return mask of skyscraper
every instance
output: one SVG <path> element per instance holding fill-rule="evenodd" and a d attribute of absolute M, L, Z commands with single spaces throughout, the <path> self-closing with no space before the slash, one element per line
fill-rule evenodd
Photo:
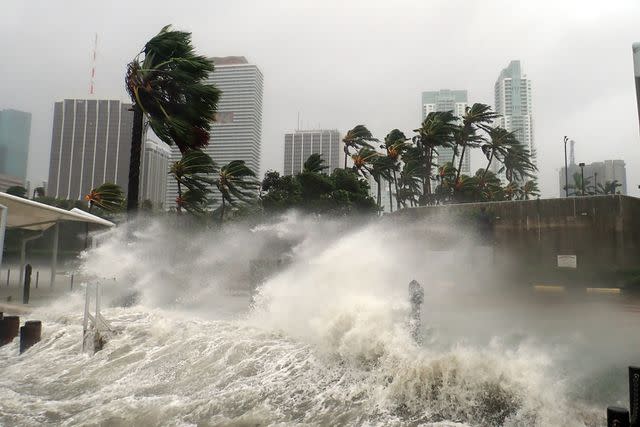
<path fill-rule="evenodd" d="M 633 59 L 634 67 L 634 71 L 636 90 L 637 106 L 638 110 L 639 126 L 640 124 L 640 42 L 632 44 Z"/>
<path fill-rule="evenodd" d="M 454 115 L 459 117 L 463 116 L 468 105 L 467 94 L 467 90 L 455 90 L 443 89 L 438 91 L 430 91 L 422 93 L 422 119 L 423 121 L 430 112 L 437 112 L 452 111 Z M 438 165 L 441 166 L 452 161 L 454 152 L 452 148 L 438 148 Z M 461 173 L 470 175 L 470 154 L 467 149 L 461 167 Z M 458 158 L 455 165 L 457 169 L 459 160 Z"/>
<path fill-rule="evenodd" d="M 47 195 L 52 197 L 77 200 L 81 199 L 93 188 L 107 182 L 116 183 L 127 193 L 129 161 L 133 116 L 130 105 L 117 100 L 75 99 L 67 99 L 55 103 Z"/>
<path fill-rule="evenodd" d="M 148 138 L 144 145 L 144 149 L 141 163 L 140 178 L 140 193 L 139 197 L 141 201 L 148 200 L 152 202 L 154 208 L 162 209 L 164 206 L 166 194 L 170 156 L 171 151 L 169 146 L 163 142 L 157 142 Z"/>
<path fill-rule="evenodd" d="M 327 169 L 324 171 L 329 174 L 335 169 L 340 167 L 340 158 L 343 153 L 341 138 L 338 130 L 295 130 L 297 131 L 285 134 L 284 143 L 284 175 L 292 175 L 302 171 L 304 162 L 308 159 L 310 155 L 315 153 L 320 154 Z"/>
<path fill-rule="evenodd" d="M 248 167 L 258 175 L 260 171 L 262 116 L 263 76 L 259 68 L 253 64 L 249 64 L 246 58 L 241 56 L 212 58 L 216 68 L 207 81 L 213 84 L 222 91 L 218 104 L 215 122 L 212 127 L 210 143 L 204 150 L 214 161 L 220 167 L 234 160 L 244 160 Z M 169 179 L 167 186 L 166 207 L 174 207 L 177 194 L 177 185 L 174 180 Z M 180 151 L 174 148 L 171 151 L 171 163 L 180 159 Z"/>
<path fill-rule="evenodd" d="M 534 138 L 533 125 L 531 81 L 522 74 L 520 61 L 516 60 L 510 62 L 507 68 L 502 70 L 495 84 L 495 110 L 500 116 L 497 120 L 497 124 L 511 132 L 515 132 L 517 139 L 531 151 L 533 163 L 537 165 Z M 500 167 L 499 162 L 494 162 L 493 168 L 494 172 Z"/>
<path fill-rule="evenodd" d="M 0 110 L 0 174 L 8 176 L 12 180 L 16 182 L 21 181 L 23 186 L 26 179 L 31 123 L 31 113 L 8 109 L 6 110 Z"/>

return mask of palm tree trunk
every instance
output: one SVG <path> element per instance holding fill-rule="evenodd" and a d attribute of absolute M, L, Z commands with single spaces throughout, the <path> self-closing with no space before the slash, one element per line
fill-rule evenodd
<path fill-rule="evenodd" d="M 142 147 L 143 119 L 143 112 L 140 106 L 134 103 L 133 108 L 134 114 L 133 119 L 132 136 L 130 154 L 129 174 L 128 179 L 127 206 L 127 212 L 131 214 L 135 213 L 138 208 L 140 164 Z"/>
<path fill-rule="evenodd" d="M 347 167 L 347 151 L 345 147 L 344 154 L 344 168 L 346 171 Z"/>
<path fill-rule="evenodd" d="M 390 208 L 390 212 L 393 212 L 393 196 L 392 192 L 391 179 L 389 179 L 388 184 L 389 194 Z"/>
<path fill-rule="evenodd" d="M 181 210 L 182 196 L 181 186 L 180 181 L 177 181 L 178 189 L 178 196 L 179 202 L 177 203 L 176 210 L 178 214 L 181 214 Z"/>
<path fill-rule="evenodd" d="M 495 152 L 492 150 L 491 157 L 490 155 L 489 161 L 486 168 L 485 169 L 482 176 L 482 178 L 483 180 L 485 176 L 488 171 L 489 168 L 492 162 L 492 160 L 494 156 Z"/>
<path fill-rule="evenodd" d="M 400 205 L 399 196 L 397 178 L 396 171 L 394 168 L 393 173 L 393 177 L 394 185 L 396 193 L 396 205 L 398 211 L 400 209 Z"/>
<path fill-rule="evenodd" d="M 381 184 L 379 176 L 377 180 L 376 178 L 377 188 L 377 202 L 378 212 L 380 212 L 381 202 Z"/>
<path fill-rule="evenodd" d="M 461 172 L 462 163 L 464 159 L 465 149 L 466 151 L 466 145 L 463 145 L 458 167 L 456 172 L 456 176 L 455 183 L 457 184 L 458 181 L 460 176 Z"/>
<path fill-rule="evenodd" d="M 223 223 L 225 207 L 225 198 L 223 194 L 222 201 L 221 212 L 220 216 L 220 220 L 221 224 Z"/>

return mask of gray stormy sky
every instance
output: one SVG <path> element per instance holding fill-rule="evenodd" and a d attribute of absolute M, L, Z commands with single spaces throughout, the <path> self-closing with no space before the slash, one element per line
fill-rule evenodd
<path fill-rule="evenodd" d="M 295 128 L 299 111 L 303 127 L 337 128 L 342 132 L 362 122 L 381 138 L 395 126 L 409 135 L 420 123 L 420 92 L 444 88 L 469 90 L 470 102 L 493 103 L 493 86 L 500 71 L 513 59 L 521 59 L 524 72 L 532 79 L 535 138 L 538 150 L 540 184 L 544 197 L 558 196 L 558 168 L 563 165 L 563 134 L 576 140 L 576 160 L 588 162 L 606 159 L 625 159 L 630 194 L 640 195 L 640 137 L 634 87 L 631 43 L 640 40 L 640 0 L 589 1 L 544 1 L 460 0 L 382 1 L 372 0 L 188 1 L 3 0 L 0 17 L 0 107 L 29 111 L 33 114 L 28 179 L 38 182 L 47 178 L 54 101 L 66 98 L 87 98 L 94 33 L 99 34 L 96 85 L 96 97 L 128 99 L 122 83 L 126 64 L 165 23 L 192 33 L 197 52 L 209 56 L 243 55 L 262 69 L 265 79 L 263 107 L 262 170 L 282 169 L 283 133 Z M 473 170 L 485 164 L 480 152 L 472 158 Z"/>

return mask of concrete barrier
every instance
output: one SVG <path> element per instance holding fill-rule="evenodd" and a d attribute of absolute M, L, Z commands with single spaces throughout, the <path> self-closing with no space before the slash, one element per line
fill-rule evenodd
<path fill-rule="evenodd" d="M 0 346 L 8 344 L 19 334 L 19 330 L 20 318 L 17 316 L 4 316 L 0 322 Z"/>
<path fill-rule="evenodd" d="M 20 352 L 21 354 L 28 349 L 37 343 L 41 340 L 41 336 L 42 326 L 41 321 L 29 321 L 25 322 L 25 325 L 20 328 Z"/>

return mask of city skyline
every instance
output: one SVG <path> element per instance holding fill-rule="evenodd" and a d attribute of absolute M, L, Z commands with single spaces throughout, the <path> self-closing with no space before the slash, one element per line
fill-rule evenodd
<path fill-rule="evenodd" d="M 627 196 L 627 183 L 625 161 L 619 160 L 605 160 L 593 162 L 584 165 L 584 171 L 576 162 L 568 164 L 568 179 L 569 187 L 575 186 L 574 174 L 584 175 L 585 186 L 595 187 L 616 181 L 621 185 L 618 189 L 619 193 Z M 558 198 L 566 197 L 565 188 L 565 170 L 564 166 L 559 170 L 558 179 Z M 571 197 L 571 192 L 577 190 L 574 188 L 569 188 L 569 194 Z M 585 188 L 585 192 L 588 192 L 588 188 Z"/>
<path fill-rule="evenodd" d="M 493 84 L 500 70 L 514 57 L 524 62 L 527 74 L 534 82 L 535 134 L 543 198 L 557 193 L 556 173 L 564 163 L 562 138 L 565 134 L 581 143 L 581 161 L 589 162 L 604 158 L 618 158 L 626 160 L 629 182 L 640 182 L 640 141 L 635 83 L 629 45 L 638 40 L 637 25 L 640 3 L 627 1 L 605 10 L 595 4 L 571 1 L 551 3 L 558 13 L 548 17 L 544 7 L 528 7 L 523 14 L 520 4 L 505 3 L 500 8 L 458 7 L 437 2 L 427 7 L 416 2 L 401 1 L 390 4 L 373 0 L 365 7 L 328 0 L 318 7 L 283 1 L 291 17 L 284 26 L 267 5 L 253 2 L 250 8 L 234 3 L 223 9 L 201 4 L 198 13 L 167 3 L 150 11 L 144 2 L 129 6 L 134 13 L 146 13 L 144 23 L 115 12 L 114 3 L 89 5 L 78 1 L 72 10 L 89 18 L 81 21 L 60 13 L 52 4 L 28 9 L 21 1 L 7 0 L 0 18 L 3 47 L 8 56 L 0 69 L 2 81 L 11 83 L 0 87 L 1 107 L 33 112 L 32 136 L 28 178 L 33 182 L 46 181 L 53 103 L 56 99 L 87 97 L 95 32 L 100 36 L 96 62 L 95 94 L 102 98 L 128 100 L 122 82 L 126 65 L 138 52 L 143 43 L 169 22 L 181 30 L 192 31 L 197 53 L 222 56 L 241 52 L 258 64 L 265 76 L 261 172 L 282 167 L 282 132 L 295 128 L 298 113 L 313 120 L 313 127 L 334 127 L 343 132 L 362 122 L 380 139 L 395 127 L 410 135 L 420 122 L 418 93 L 428 88 L 467 88 L 474 101 L 494 105 Z M 22 52 L 38 51 L 51 40 L 45 34 L 53 34 L 56 45 L 65 46 L 63 59 L 56 50 L 45 50 L 35 58 Z M 461 24 L 440 43 L 423 45 L 418 40 L 428 41 L 450 28 L 450 21 Z M 391 18 L 407 23 L 397 32 L 384 24 Z M 357 32 L 348 24 L 354 16 L 366 18 Z M 617 30 L 598 34 L 590 30 L 596 19 L 600 28 L 613 28 Z M 328 39 L 322 31 L 321 21 L 335 28 Z M 483 160 L 481 152 L 471 155 L 472 164 Z M 220 20 L 213 27 L 207 18 L 214 13 Z M 73 34 L 58 30 L 73 25 Z M 630 185 L 629 193 L 638 194 L 637 186 Z M 8 42 L 17 36 L 20 43 L 14 46 Z M 470 40 L 483 40 L 481 49 Z M 47 69 L 47 79 L 42 78 L 42 69 Z M 428 46 L 428 54 L 419 54 Z"/>

